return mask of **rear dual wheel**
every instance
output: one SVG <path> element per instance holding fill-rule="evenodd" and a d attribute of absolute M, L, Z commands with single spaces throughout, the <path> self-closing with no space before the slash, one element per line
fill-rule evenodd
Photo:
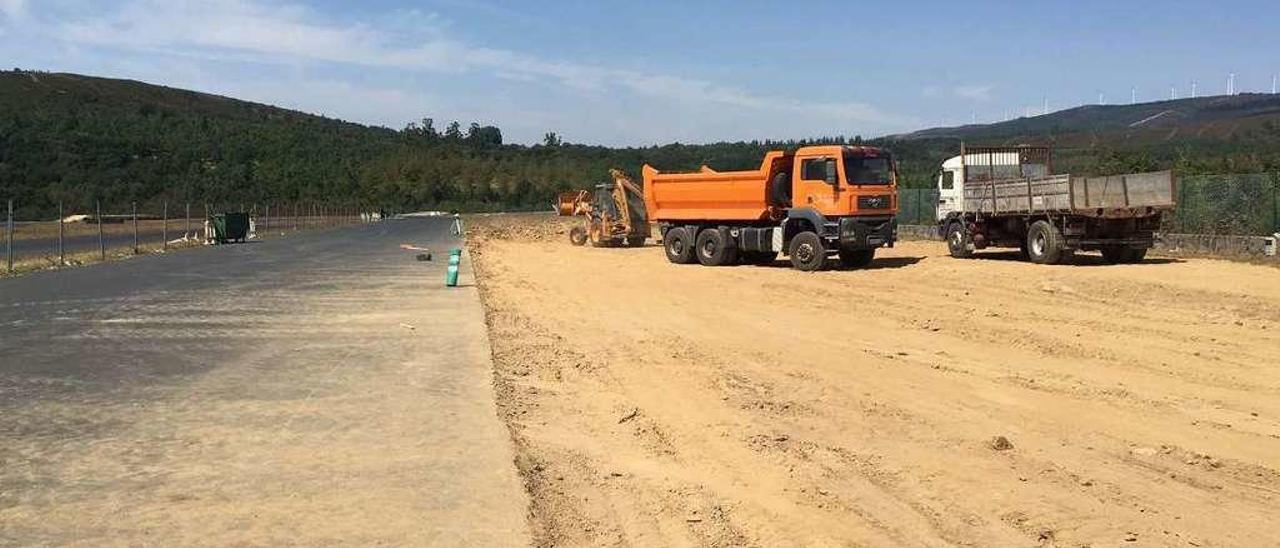
<path fill-rule="evenodd" d="M 678 227 L 670 229 L 663 237 L 665 253 L 669 261 L 676 264 L 690 264 L 695 261 L 693 239 L 687 229 L 683 227 Z"/>
<path fill-rule="evenodd" d="M 1074 256 L 1074 250 L 1066 248 L 1066 242 L 1060 230 L 1048 221 L 1042 220 L 1033 223 L 1028 231 L 1026 244 L 1028 257 L 1033 263 L 1042 264 L 1061 264 L 1071 262 Z"/>
<path fill-rule="evenodd" d="M 706 266 L 723 266 L 735 264 L 738 258 L 738 249 L 727 230 L 717 229 L 706 229 L 700 231 L 696 239 L 696 255 L 698 262 Z"/>

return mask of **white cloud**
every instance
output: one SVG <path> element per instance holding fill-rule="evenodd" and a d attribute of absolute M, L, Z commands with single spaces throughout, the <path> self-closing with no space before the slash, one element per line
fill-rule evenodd
<path fill-rule="evenodd" d="M 12 19 L 20 19 L 25 17 L 27 13 L 27 0 L 0 0 L 0 12 L 6 17 Z"/>
<path fill-rule="evenodd" d="M 540 85 L 565 93 L 591 98 L 610 97 L 620 92 L 705 113 L 727 109 L 742 120 L 765 113 L 774 119 L 797 118 L 809 125 L 799 135 L 833 132 L 833 128 L 859 127 L 866 133 L 910 127 L 914 121 L 886 113 L 869 104 L 855 101 L 819 102 L 765 95 L 700 79 L 550 59 L 515 51 L 472 45 L 450 38 L 446 32 L 447 23 L 430 14 L 416 13 L 413 35 L 391 29 L 400 25 L 372 25 L 365 23 L 336 23 L 325 21 L 310 9 L 296 5 L 267 4 L 254 0 L 196 0 L 188 2 L 132 0 L 104 14 L 81 16 L 52 24 L 49 31 L 65 43 L 227 61 L 291 64 L 331 63 L 351 66 L 427 72 L 473 73 L 529 85 Z M 363 114 L 347 108 L 329 115 L 351 118 Z M 0 6 L 23 6 L 21 0 L 0 0 Z M 969 90 L 976 96 L 989 93 L 989 87 Z M 727 135 L 705 135 L 706 139 L 732 137 Z M 389 103 L 408 104 L 402 96 Z"/>

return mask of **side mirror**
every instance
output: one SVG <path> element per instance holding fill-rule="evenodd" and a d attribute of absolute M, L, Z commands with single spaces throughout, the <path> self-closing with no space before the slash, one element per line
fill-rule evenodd
<path fill-rule="evenodd" d="M 825 162 L 825 181 L 828 185 L 835 186 L 838 184 L 838 173 L 836 160 L 832 159 L 827 159 Z"/>

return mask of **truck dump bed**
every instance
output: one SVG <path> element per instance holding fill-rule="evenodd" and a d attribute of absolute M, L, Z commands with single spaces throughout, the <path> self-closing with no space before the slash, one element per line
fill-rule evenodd
<path fill-rule="evenodd" d="M 643 169 L 645 203 L 650 221 L 657 222 L 691 220 L 732 221 L 754 221 L 770 219 L 772 205 L 769 198 L 769 182 L 775 173 L 786 166 L 787 157 L 782 152 L 770 152 L 765 156 L 760 169 L 751 171 L 718 172 L 704 166 L 699 172 L 683 173 L 663 173 L 646 164 Z"/>
<path fill-rule="evenodd" d="M 1174 209 L 1176 202 L 1175 179 L 1170 171 L 1100 177 L 1077 177 L 1065 175 L 980 181 L 966 181 L 964 189 L 964 210 L 985 215 L 1055 213 L 1108 217 L 1144 216 L 1156 211 Z"/>

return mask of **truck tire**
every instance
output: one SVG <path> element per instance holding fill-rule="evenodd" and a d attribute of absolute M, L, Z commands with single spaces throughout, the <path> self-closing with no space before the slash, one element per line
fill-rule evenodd
<path fill-rule="evenodd" d="M 789 257 L 794 268 L 802 271 L 811 272 L 820 270 L 825 266 L 826 250 L 821 238 L 815 232 L 806 231 L 798 234 L 792 238 L 789 247 Z"/>
<path fill-rule="evenodd" d="M 1047 221 L 1041 220 L 1032 224 L 1028 231 L 1027 240 L 1028 256 L 1033 263 L 1042 264 L 1057 264 L 1068 261 L 1073 257 L 1074 253 L 1064 249 L 1065 241 L 1059 229 Z"/>
<path fill-rule="evenodd" d="M 695 262 L 694 253 L 694 245 L 687 230 L 683 227 L 677 227 L 669 230 L 664 237 L 664 247 L 666 255 L 669 261 L 676 264 L 689 264 Z"/>
<path fill-rule="evenodd" d="M 577 246 L 582 246 L 586 244 L 588 238 L 586 229 L 581 226 L 574 226 L 569 233 L 569 237 L 572 245 Z"/>
<path fill-rule="evenodd" d="M 1139 263 L 1143 261 L 1147 253 L 1148 249 L 1144 248 L 1138 248 L 1136 249 L 1130 249 L 1131 257 L 1130 255 L 1129 262 L 1132 263 Z"/>
<path fill-rule="evenodd" d="M 777 260 L 778 252 L 752 251 L 739 251 L 740 261 L 745 264 L 765 266 L 772 264 Z"/>
<path fill-rule="evenodd" d="M 946 239 L 950 255 L 954 258 L 968 258 L 972 257 L 973 253 L 971 236 L 960 221 L 956 221 L 949 224 L 946 235 Z"/>
<path fill-rule="evenodd" d="M 696 239 L 695 254 L 699 263 L 708 266 L 723 266 L 735 264 L 737 260 L 737 250 L 726 231 L 718 229 L 706 229 L 700 231 Z"/>
<path fill-rule="evenodd" d="M 864 268 L 870 265 L 874 260 L 875 249 L 855 250 L 847 250 L 841 249 L 838 254 L 841 265 L 847 268 Z"/>

